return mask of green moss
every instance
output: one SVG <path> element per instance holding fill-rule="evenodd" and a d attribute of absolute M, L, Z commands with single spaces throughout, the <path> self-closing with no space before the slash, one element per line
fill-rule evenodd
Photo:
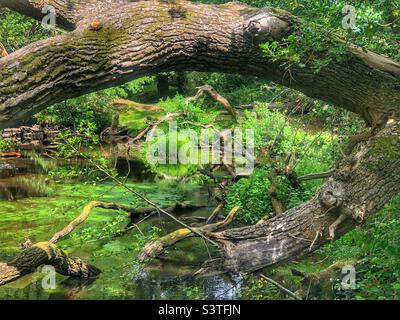
<path fill-rule="evenodd" d="M 400 159 L 400 140 L 398 136 L 389 136 L 385 137 L 380 137 L 376 138 L 372 141 L 367 155 L 370 159 L 368 165 L 371 170 L 377 170 L 377 168 L 384 168 L 387 164 L 391 163 Z"/>

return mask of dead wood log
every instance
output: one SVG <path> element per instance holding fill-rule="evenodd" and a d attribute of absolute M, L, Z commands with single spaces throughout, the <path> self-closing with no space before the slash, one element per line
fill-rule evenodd
<path fill-rule="evenodd" d="M 1 134 L 2 138 L 13 143 L 18 149 L 39 149 L 45 147 L 52 147 L 57 140 L 57 135 L 62 131 L 58 130 L 54 130 L 50 128 L 43 127 L 39 125 L 35 125 L 31 127 L 26 126 L 22 126 L 18 128 L 8 128 L 3 130 Z"/>
<path fill-rule="evenodd" d="M 206 221 L 206 224 L 210 224 L 217 220 L 218 216 L 224 205 L 224 203 L 222 202 L 220 202 L 217 207 L 213 210 L 212 214 L 210 215 Z"/>
<path fill-rule="evenodd" d="M 181 228 L 169 234 L 164 236 L 159 239 L 154 241 L 148 242 L 139 254 L 137 258 L 139 261 L 143 262 L 156 257 L 163 253 L 166 249 L 170 247 L 176 243 L 182 240 L 195 235 L 192 231 L 186 228 Z M 226 226 L 232 222 L 233 218 L 237 211 L 238 211 L 239 207 L 234 207 L 229 213 L 226 218 L 222 221 L 211 224 L 207 224 L 203 226 L 194 228 L 197 231 L 203 234 L 217 230 L 222 228 Z"/>
<path fill-rule="evenodd" d="M 23 156 L 21 152 L 0 152 L 0 159 L 18 158 L 21 158 Z"/>
<path fill-rule="evenodd" d="M 0 262 L 0 286 L 16 280 L 27 274 L 34 272 L 36 268 L 42 265 L 50 265 L 54 266 L 56 271 L 62 275 L 69 276 L 88 278 L 97 276 L 100 272 L 98 268 L 85 262 L 79 258 L 70 256 L 65 253 L 54 244 L 49 242 L 40 242 L 26 249 L 12 258 L 7 262 Z"/>
<path fill-rule="evenodd" d="M 210 97 L 221 104 L 236 120 L 237 117 L 236 112 L 227 99 L 222 96 L 210 85 L 205 85 L 197 88 L 198 90 L 195 96 L 191 97 L 187 99 L 188 102 L 195 101 L 196 101 L 201 97 L 205 95 L 209 96 Z"/>

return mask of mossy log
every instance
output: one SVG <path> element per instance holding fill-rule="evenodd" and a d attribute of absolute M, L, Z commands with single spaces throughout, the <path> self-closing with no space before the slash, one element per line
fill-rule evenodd
<path fill-rule="evenodd" d="M 371 125 L 388 113 L 400 114 L 399 103 L 400 63 L 352 45 L 347 46 L 346 58 L 333 63 L 317 72 L 308 64 L 304 67 L 291 63 L 290 72 L 283 66 L 285 61 L 276 61 L 265 55 L 260 47 L 260 43 L 281 40 L 299 28 L 299 19 L 288 12 L 272 8 L 254 8 L 236 2 L 219 5 L 210 5 L 182 1 L 130 1 L 126 0 L 112 1 L 101 0 L 73 1 L 73 7 L 68 0 L 48 0 L 47 4 L 56 7 L 58 25 L 72 31 L 59 36 L 31 44 L 0 59 L 0 129 L 10 127 L 55 103 L 104 88 L 117 85 L 145 75 L 153 75 L 168 71 L 198 71 L 235 73 L 260 77 L 302 91 L 309 97 L 323 100 L 359 114 Z M 0 0 L 0 5 L 33 17 L 41 21 L 43 17 L 41 10 L 42 1 L 30 0 Z M 328 42 L 343 45 L 343 40 L 332 38 Z M 328 48 L 319 54 L 327 54 Z"/>
<path fill-rule="evenodd" d="M 48 242 L 39 242 L 21 252 L 6 262 L 0 262 L 0 286 L 16 280 L 26 275 L 35 271 L 40 265 L 50 265 L 54 266 L 56 271 L 62 275 L 86 278 L 95 277 L 100 273 L 100 270 L 94 266 L 87 263 L 77 257 L 73 257 L 68 255 L 58 248 L 55 244 Z"/>

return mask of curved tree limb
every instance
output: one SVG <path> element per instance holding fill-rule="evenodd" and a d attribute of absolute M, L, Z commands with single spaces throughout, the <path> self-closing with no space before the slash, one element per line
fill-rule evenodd
<path fill-rule="evenodd" d="M 91 201 L 85 206 L 80 215 L 71 222 L 64 228 L 55 234 L 53 236 L 48 242 L 55 243 L 65 237 L 72 232 L 75 228 L 81 224 L 88 218 L 90 213 L 92 209 L 97 208 L 109 209 L 116 210 L 121 210 L 130 213 L 131 219 L 135 216 L 141 216 L 147 214 L 151 214 L 158 210 L 154 208 L 137 208 L 130 206 L 114 203 L 98 201 Z M 175 205 L 163 208 L 167 212 L 172 213 L 176 213 L 180 211 L 187 210 L 195 210 L 200 208 L 204 206 L 201 206 L 179 203 L 176 203 Z"/>
<path fill-rule="evenodd" d="M 260 43 L 281 38 L 291 32 L 298 19 L 284 11 L 271 8 L 256 9 L 237 3 L 230 3 L 218 6 L 192 3 L 183 1 L 164 2 L 151 0 L 135 2 L 109 7 L 109 2 L 90 0 L 88 5 L 98 6 L 98 11 L 87 7 L 83 9 L 73 7 L 70 11 L 79 13 L 79 17 L 87 16 L 91 19 L 79 19 L 79 24 L 73 32 L 29 45 L 0 59 L 0 129 L 11 126 L 52 104 L 103 88 L 120 84 L 141 76 L 173 70 L 217 71 L 259 76 L 301 91 L 313 98 L 321 99 L 359 114 L 370 124 L 379 121 L 383 114 L 399 114 L 400 95 L 399 91 L 400 79 L 395 71 L 399 68 L 399 63 L 369 52 L 361 52 L 350 47 L 344 62 L 334 64 L 317 72 L 311 69 L 292 66 L 289 73 L 280 63 L 269 60 L 258 47 Z M 11 6 L 14 1 L 2 0 L 1 4 Z M 19 0 L 16 2 L 31 6 L 29 0 Z M 91 23 L 96 19 L 95 28 Z"/>
<path fill-rule="evenodd" d="M 40 21 L 49 13 L 41 11 L 48 6 L 55 8 L 57 26 L 58 26 L 70 31 L 75 29 L 83 21 L 95 17 L 103 12 L 117 8 L 119 8 L 129 3 L 129 0 L 87 0 L 83 1 L 79 0 L 0 0 L 0 5 L 7 8 Z"/>
<path fill-rule="evenodd" d="M 201 97 L 205 95 L 209 96 L 213 99 L 218 102 L 236 119 L 237 116 L 235 111 L 227 99 L 222 96 L 210 85 L 204 85 L 202 86 L 197 88 L 198 90 L 195 96 L 188 98 L 187 101 L 196 101 Z"/>

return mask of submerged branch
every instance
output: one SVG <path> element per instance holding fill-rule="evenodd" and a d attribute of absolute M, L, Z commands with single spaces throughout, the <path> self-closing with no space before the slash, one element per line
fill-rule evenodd
<path fill-rule="evenodd" d="M 167 248 L 182 240 L 195 235 L 192 231 L 186 228 L 182 228 L 162 237 L 156 241 L 152 241 L 146 244 L 142 251 L 138 255 L 137 259 L 142 262 L 156 257 L 163 253 Z M 222 221 L 211 224 L 207 224 L 203 226 L 199 227 L 193 228 L 203 234 L 206 233 L 215 231 L 226 226 L 232 222 L 233 218 L 237 211 L 238 211 L 239 207 L 234 207 L 229 213 L 226 218 Z"/>

